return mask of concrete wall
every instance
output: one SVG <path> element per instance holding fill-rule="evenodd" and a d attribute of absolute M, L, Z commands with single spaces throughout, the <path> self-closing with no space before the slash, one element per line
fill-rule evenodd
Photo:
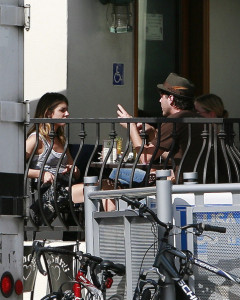
<path fill-rule="evenodd" d="M 230 117 L 240 117 L 240 109 L 239 105 L 240 93 L 239 75 L 240 65 L 239 52 L 240 54 L 240 33 L 239 35 L 240 21 L 239 15 L 240 9 L 240 0 L 210 0 L 210 89 L 212 93 L 215 93 L 223 99 L 226 108 L 229 112 Z"/>
<path fill-rule="evenodd" d="M 70 112 L 72 117 L 111 117 L 116 116 L 116 107 L 118 103 L 123 104 L 129 112 L 133 113 L 133 82 L 134 78 L 133 63 L 133 33 L 123 34 L 113 34 L 109 32 L 106 15 L 110 16 L 112 10 L 107 11 L 108 5 L 104 5 L 98 0 L 25 0 L 25 3 L 30 3 L 32 7 L 31 12 L 31 28 L 29 32 L 25 32 L 25 75 L 24 98 L 31 100 L 39 99 L 42 94 L 48 91 L 57 91 L 66 93 L 70 101 Z M 237 102 L 240 91 L 238 80 L 238 71 L 240 67 L 238 56 L 240 52 L 240 37 L 238 33 L 240 26 L 240 20 L 238 14 L 240 10 L 240 0 L 210 0 L 210 91 L 219 95 L 223 100 L 232 117 L 238 117 L 240 113 L 239 106 Z M 124 86 L 113 86 L 112 80 L 113 74 L 113 63 L 123 63 L 125 69 Z"/>
<path fill-rule="evenodd" d="M 133 33 L 121 34 L 110 33 L 106 18 L 111 16 L 111 6 L 101 4 L 99 0 L 25 0 L 25 3 L 31 3 L 31 28 L 29 32 L 25 32 L 25 60 L 24 95 L 25 99 L 31 100 L 31 115 L 33 116 L 37 101 L 44 93 L 52 91 L 65 93 L 70 101 L 70 117 L 79 117 L 83 118 L 96 117 L 116 117 L 117 104 L 122 103 L 130 113 L 133 113 Z M 124 63 L 124 86 L 113 86 L 113 63 Z M 77 131 L 73 128 L 70 135 L 74 137 Z M 75 139 L 70 141 L 77 142 Z"/>
<path fill-rule="evenodd" d="M 133 110 L 133 33 L 119 34 L 110 33 L 108 27 L 106 18 L 108 9 L 108 16 L 111 13 L 109 5 L 102 5 L 99 0 L 68 0 L 68 79 L 67 83 L 68 95 L 72 102 L 72 116 L 77 117 L 111 117 L 116 116 L 116 107 L 118 103 L 122 103 L 131 113 Z M 113 63 L 124 63 L 124 86 L 113 86 Z"/>
<path fill-rule="evenodd" d="M 107 21 L 111 14 L 111 5 L 102 5 L 99 0 L 68 0 L 68 75 L 67 86 L 68 96 L 71 101 L 71 116 L 87 118 L 92 117 L 96 118 L 101 117 L 116 117 L 117 104 L 120 103 L 131 113 L 133 113 L 133 33 L 116 34 L 110 33 Z M 113 85 L 113 63 L 119 63 L 124 64 L 124 85 L 120 86 Z M 72 128 L 71 134 L 75 137 L 75 130 Z M 93 135 L 95 135 L 95 130 L 93 130 Z M 106 136 L 101 138 L 108 138 L 107 134 Z M 88 132 L 88 137 L 91 138 Z"/>

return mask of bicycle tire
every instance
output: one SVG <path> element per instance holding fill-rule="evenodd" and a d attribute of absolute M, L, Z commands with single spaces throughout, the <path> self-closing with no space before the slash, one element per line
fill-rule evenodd
<path fill-rule="evenodd" d="M 141 298 L 141 300 L 151 300 L 152 299 L 151 292 L 149 288 L 146 288 L 143 292 Z"/>
<path fill-rule="evenodd" d="M 125 298 L 123 296 L 116 294 L 114 295 L 113 295 L 109 298 L 107 299 L 110 300 L 122 300 Z"/>
<path fill-rule="evenodd" d="M 51 293 L 47 295 L 40 299 L 43 300 L 64 300 L 62 299 L 67 300 L 72 300 L 74 296 L 65 294 L 65 293 L 64 293 L 55 292 Z"/>
<path fill-rule="evenodd" d="M 61 298 L 62 297 L 58 295 L 60 294 L 52 293 L 47 295 L 40 299 L 43 300 L 60 300 Z"/>

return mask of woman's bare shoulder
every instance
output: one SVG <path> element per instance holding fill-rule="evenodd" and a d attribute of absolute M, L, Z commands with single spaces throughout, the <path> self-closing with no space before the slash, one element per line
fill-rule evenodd
<path fill-rule="evenodd" d="M 35 145 L 37 141 L 37 137 L 35 133 L 32 134 L 27 138 L 26 143 L 27 150 L 30 149 L 28 150 L 32 150 Z M 39 138 L 38 145 L 38 149 L 42 148 L 43 147 L 43 143 L 41 138 Z"/>

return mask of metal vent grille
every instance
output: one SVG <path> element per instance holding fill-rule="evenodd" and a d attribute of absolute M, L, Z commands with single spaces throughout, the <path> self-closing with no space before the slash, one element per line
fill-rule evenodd
<path fill-rule="evenodd" d="M 215 233 L 213 232 L 208 232 L 199 238 L 194 238 L 194 255 L 198 258 L 206 262 L 207 262 L 235 275 L 240 276 L 240 237 L 239 233 L 240 213 L 239 211 L 222 211 L 220 212 L 201 212 L 193 213 L 193 218 L 194 222 L 203 222 L 217 226 L 225 226 L 227 230 L 226 234 Z M 207 271 L 197 267 L 194 269 L 196 294 L 203 300 L 227 300 L 237 300 L 240 296 L 240 285 L 234 284 L 234 283 Z"/>
<path fill-rule="evenodd" d="M 115 263 L 121 263 L 125 265 L 125 250 L 124 229 L 123 218 L 116 218 L 112 219 L 101 219 L 99 226 L 99 252 L 100 257 L 113 261 Z M 111 288 L 107 292 L 107 298 L 115 294 L 125 295 L 125 285 L 126 277 L 116 276 L 113 278 L 114 282 Z"/>
<path fill-rule="evenodd" d="M 157 238 L 155 238 L 155 234 L 157 236 L 156 230 L 149 221 L 145 220 L 134 219 L 131 223 L 131 246 L 132 268 L 133 292 L 134 292 L 138 279 L 140 271 L 144 269 L 149 269 L 153 264 L 157 249 Z"/>
<path fill-rule="evenodd" d="M 148 220 L 144 218 L 134 217 L 128 217 L 123 216 L 119 217 L 98 219 L 99 241 L 99 255 L 104 258 L 126 265 L 126 270 L 127 278 L 131 278 L 132 282 L 130 289 L 133 293 L 135 289 L 139 275 L 140 269 L 147 269 L 151 267 L 153 263 L 157 248 L 156 238 L 153 232 L 152 223 Z M 115 276 L 112 288 L 107 291 L 107 298 L 115 294 L 115 293 L 124 295 L 126 300 L 132 298 L 130 295 L 127 295 L 126 284 L 126 275 L 123 278 Z M 129 290 L 129 280 L 128 282 L 128 292 Z M 130 265 L 125 262 L 131 262 Z"/>

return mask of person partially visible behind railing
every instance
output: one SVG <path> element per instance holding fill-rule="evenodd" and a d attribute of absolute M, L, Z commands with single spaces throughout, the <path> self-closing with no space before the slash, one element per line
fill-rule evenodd
<path fill-rule="evenodd" d="M 194 100 L 194 106 L 197 113 L 201 116 L 205 118 L 228 118 L 229 115 L 228 112 L 225 108 L 222 99 L 218 96 L 214 94 L 205 94 L 198 97 Z"/>
<path fill-rule="evenodd" d="M 238 150 L 236 149 L 234 150 L 232 146 L 234 141 L 233 123 L 229 122 L 230 123 L 215 124 L 217 125 L 211 124 L 211 128 L 209 128 L 209 132 L 212 131 L 212 137 L 215 132 L 217 143 L 215 143 L 215 153 L 217 154 L 218 174 L 218 183 L 238 182 L 239 172 L 237 169 L 237 165 L 233 161 L 233 155 L 238 156 Z M 197 97 L 194 101 L 195 110 L 201 117 L 206 118 L 221 118 L 225 119 L 228 118 L 229 114 L 225 108 L 222 100 L 218 95 L 212 94 L 205 94 Z M 215 161 L 214 156 L 214 149 L 212 149 L 209 160 L 212 165 Z M 211 146 L 214 148 L 214 145 Z M 221 171 L 219 170 L 221 167 Z"/>
<path fill-rule="evenodd" d="M 202 161 L 204 158 L 199 156 L 199 152 L 202 147 L 202 140 L 201 136 L 203 129 L 203 124 L 189 124 L 182 122 L 175 122 L 174 119 L 193 118 L 200 117 L 194 110 L 194 85 L 187 79 L 182 77 L 172 72 L 167 78 L 163 84 L 158 84 L 157 87 L 160 94 L 160 98 L 159 100 L 162 110 L 163 117 L 166 117 L 166 123 L 162 123 L 160 130 L 156 129 L 149 125 L 145 125 L 150 137 L 148 143 L 145 144 L 140 158 L 142 163 L 149 164 L 154 154 L 154 159 L 157 159 L 161 156 L 167 163 L 170 163 L 173 170 L 173 175 L 171 179 L 176 183 L 182 183 L 182 172 L 192 172 L 194 168 L 202 174 L 203 165 Z M 141 151 L 142 139 L 140 133 L 141 128 L 136 123 L 130 123 L 130 135 L 133 145 L 137 152 Z M 133 118 L 119 103 L 117 113 L 119 118 Z M 123 127 L 127 128 L 127 123 L 121 123 Z M 199 182 L 201 182 L 203 176 L 199 176 Z"/>
<path fill-rule="evenodd" d="M 34 180 L 35 184 L 35 188 L 37 188 L 37 183 L 40 179 L 40 195 L 42 199 L 43 211 L 47 220 L 51 223 L 57 215 L 54 208 L 54 188 L 57 189 L 57 198 L 59 206 L 63 207 L 68 205 L 69 192 L 68 189 L 70 174 L 72 170 L 71 187 L 71 191 L 72 201 L 75 203 L 81 203 L 84 201 L 83 194 L 83 183 L 74 183 L 80 177 L 80 172 L 76 165 L 72 171 L 73 161 L 68 148 L 65 150 L 65 144 L 66 140 L 64 131 L 65 123 L 56 123 L 51 125 L 50 123 L 41 123 L 39 124 L 33 124 L 28 133 L 28 137 L 26 141 L 26 160 L 31 159 L 28 173 L 28 177 Z M 37 106 L 35 114 L 35 118 L 64 119 L 69 116 L 68 107 L 68 100 L 63 94 L 57 93 L 45 93 L 40 99 Z M 40 226 L 43 222 L 40 212 L 38 201 L 32 204 L 31 209 L 35 223 Z M 53 185 L 56 174 L 58 176 L 56 186 Z"/>

